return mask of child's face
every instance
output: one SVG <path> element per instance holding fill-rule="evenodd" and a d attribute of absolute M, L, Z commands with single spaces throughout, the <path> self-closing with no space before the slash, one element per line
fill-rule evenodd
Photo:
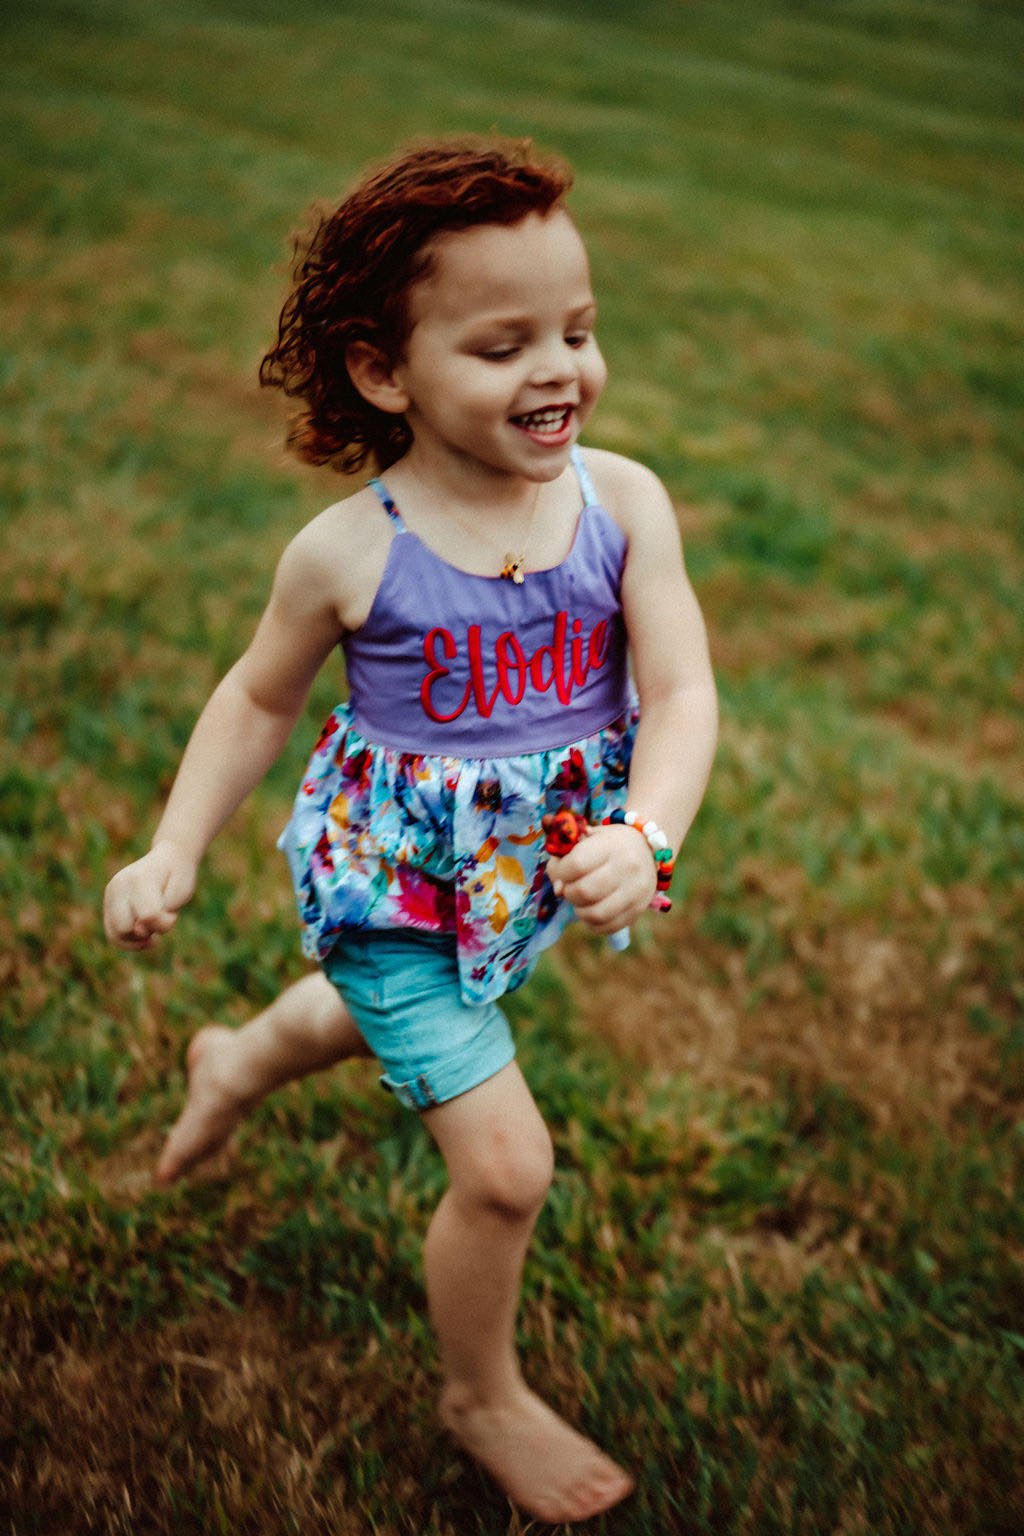
<path fill-rule="evenodd" d="M 572 447 L 603 390 L 608 373 L 593 334 L 595 309 L 585 248 L 568 214 L 558 209 L 547 215 L 532 214 L 513 226 L 485 225 L 439 237 L 434 246 L 434 268 L 410 293 L 412 328 L 393 376 L 409 399 L 405 414 L 417 449 L 429 448 L 444 455 L 536 481 L 551 481 L 565 469 Z"/>

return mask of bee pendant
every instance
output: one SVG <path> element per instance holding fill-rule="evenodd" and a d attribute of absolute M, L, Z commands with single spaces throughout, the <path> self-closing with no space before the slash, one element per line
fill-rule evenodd
<path fill-rule="evenodd" d="M 501 578 L 509 579 L 516 585 L 524 585 L 525 577 L 523 567 L 526 555 L 515 556 L 510 550 L 504 557 L 504 563 L 500 573 Z"/>

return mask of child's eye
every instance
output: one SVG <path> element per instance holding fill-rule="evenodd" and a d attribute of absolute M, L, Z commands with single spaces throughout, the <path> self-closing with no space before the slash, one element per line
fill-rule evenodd
<path fill-rule="evenodd" d="M 572 347 L 577 348 L 582 347 L 589 339 L 590 334 L 588 330 L 577 332 L 569 333 L 565 338 L 567 344 Z"/>
<path fill-rule="evenodd" d="M 519 349 L 512 345 L 481 350 L 478 355 L 485 360 L 498 362 L 507 360 L 516 355 Z"/>

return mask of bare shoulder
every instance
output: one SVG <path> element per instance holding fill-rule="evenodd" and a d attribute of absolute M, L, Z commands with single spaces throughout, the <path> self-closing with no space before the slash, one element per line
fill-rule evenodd
<path fill-rule="evenodd" d="M 584 451 L 584 460 L 593 480 L 598 499 L 619 525 L 631 543 L 636 539 L 643 540 L 660 529 L 663 536 L 671 531 L 678 537 L 678 524 L 671 501 L 663 484 L 657 475 L 643 464 L 608 450 L 589 448 Z"/>
<path fill-rule="evenodd" d="M 394 532 L 374 493 L 366 487 L 345 499 L 332 504 L 306 524 L 293 538 L 281 556 L 276 582 L 296 595 L 304 592 L 307 603 L 317 606 L 329 605 L 334 609 L 343 628 L 354 629 L 365 621 L 381 578 Z"/>
<path fill-rule="evenodd" d="M 618 453 L 603 449 L 588 447 L 583 450 L 583 458 L 594 482 L 595 488 L 604 501 L 659 491 L 664 494 L 664 488 L 657 475 L 643 464 Z"/>

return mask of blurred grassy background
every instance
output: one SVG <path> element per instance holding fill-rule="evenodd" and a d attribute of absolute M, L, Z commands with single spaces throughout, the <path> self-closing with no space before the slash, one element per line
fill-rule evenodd
<path fill-rule="evenodd" d="M 559 1175 L 527 1274 L 522 1343 L 535 1384 L 640 1473 L 639 1494 L 598 1525 L 610 1532 L 1008 1534 L 1021 1528 L 1024 1056 L 1020 944 L 1024 855 L 1021 481 L 1024 183 L 1020 8 L 965 0 L 561 1 L 348 4 L 46 0 L 3 10 L 0 497 L 3 505 L 2 1036 L 7 1068 L 0 1082 L 0 1507 L 12 1532 L 496 1532 L 517 1529 L 505 1503 L 435 1429 L 418 1247 L 442 1178 L 434 1152 L 360 1065 L 277 1096 L 209 1179 L 168 1195 L 151 1189 L 148 1169 L 181 1097 L 183 1043 L 209 1015 L 239 1022 L 301 968 L 291 898 L 275 839 L 317 725 L 342 683 L 325 668 L 305 729 L 214 850 L 199 898 L 159 954 L 136 962 L 107 950 L 96 919 L 104 879 L 144 846 L 197 710 L 252 631 L 280 548 L 342 486 L 285 459 L 279 408 L 254 383 L 283 292 L 288 233 L 314 198 L 336 198 L 363 165 L 411 135 L 464 129 L 530 133 L 576 165 L 575 213 L 592 252 L 611 382 L 588 440 L 645 459 L 667 479 L 710 630 L 724 700 L 723 743 L 707 802 L 678 872 L 676 910 L 616 962 L 576 934 L 512 1005 L 524 1066 L 557 1138 Z"/>

